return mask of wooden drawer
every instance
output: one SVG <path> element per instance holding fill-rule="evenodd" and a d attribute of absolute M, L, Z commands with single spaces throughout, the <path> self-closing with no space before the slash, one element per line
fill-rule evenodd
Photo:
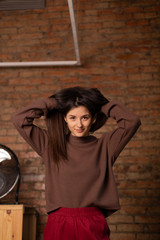
<path fill-rule="evenodd" d="M 34 208 L 26 207 L 23 205 L 17 204 L 19 205 L 0 205 L 0 240 L 36 240 L 36 212 Z"/>

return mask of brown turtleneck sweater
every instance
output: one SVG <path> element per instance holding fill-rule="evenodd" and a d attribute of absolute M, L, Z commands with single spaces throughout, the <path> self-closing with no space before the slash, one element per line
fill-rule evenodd
<path fill-rule="evenodd" d="M 117 101 L 112 101 L 102 107 L 101 111 L 108 117 L 112 117 L 117 121 L 118 127 L 112 132 L 103 134 L 98 140 L 95 136 L 79 137 L 69 135 L 67 138 L 67 147 L 68 161 L 64 162 L 62 161 L 58 172 L 54 164 L 53 160 L 50 159 L 48 148 L 48 140 L 47 131 L 38 127 L 33 124 L 34 118 L 39 118 L 54 108 L 57 108 L 57 104 L 56 100 L 51 98 L 39 100 L 24 108 L 12 115 L 12 121 L 19 132 L 29 145 L 44 159 L 45 167 L 45 182 L 46 204 L 47 213 L 61 207 L 76 208 L 94 206 L 101 208 L 105 216 L 108 216 L 120 208 L 117 190 L 113 173 L 112 167 L 117 157 L 141 124 L 139 118 L 128 110 L 125 106 Z"/>

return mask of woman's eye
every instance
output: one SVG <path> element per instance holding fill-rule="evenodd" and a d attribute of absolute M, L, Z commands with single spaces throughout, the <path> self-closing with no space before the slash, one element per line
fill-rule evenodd
<path fill-rule="evenodd" d="M 89 118 L 86 116 L 84 116 L 83 119 L 87 120 Z"/>
<path fill-rule="evenodd" d="M 73 116 L 69 118 L 72 120 L 74 120 L 76 118 Z"/>

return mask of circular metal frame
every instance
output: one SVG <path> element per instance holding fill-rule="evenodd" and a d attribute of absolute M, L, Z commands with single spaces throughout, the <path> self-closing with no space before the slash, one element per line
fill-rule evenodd
<path fill-rule="evenodd" d="M 16 185 L 17 184 L 16 194 L 15 199 L 16 197 L 16 203 L 18 203 L 18 196 L 20 184 L 20 172 L 19 163 L 18 159 L 16 155 L 11 149 L 4 145 L 0 144 L 0 155 L 1 153 L 0 160 L 0 199 L 2 198 L 11 192 Z M 9 161 L 14 161 L 14 165 L 9 166 Z M 9 189 L 4 190 L 5 186 L 6 185 L 4 184 L 9 185 L 5 187 Z M 1 190 L 2 188 L 2 192 L 1 194 Z M 11 178 L 8 177 L 12 176 L 11 177 Z M 6 162 L 7 160 L 7 164 Z M 10 181 L 11 179 L 11 183 Z"/>

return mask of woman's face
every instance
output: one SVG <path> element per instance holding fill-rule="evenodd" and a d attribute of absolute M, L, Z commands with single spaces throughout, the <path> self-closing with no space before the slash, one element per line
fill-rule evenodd
<path fill-rule="evenodd" d="M 93 122 L 93 119 L 88 109 L 84 106 L 78 106 L 80 107 L 75 107 L 70 110 L 67 114 L 65 118 L 65 120 L 71 133 L 73 136 L 82 137 L 87 136 L 89 133 L 89 131 Z"/>

